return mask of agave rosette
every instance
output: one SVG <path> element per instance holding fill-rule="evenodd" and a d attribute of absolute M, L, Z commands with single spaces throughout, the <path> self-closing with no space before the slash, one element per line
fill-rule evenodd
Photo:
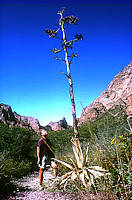
<path fill-rule="evenodd" d="M 64 183 L 64 188 L 65 188 L 68 182 L 71 181 L 75 183 L 79 190 L 79 185 L 81 184 L 77 184 L 81 181 L 81 182 L 85 188 L 89 188 L 92 185 L 94 185 L 94 180 L 103 176 L 104 177 L 110 175 L 110 173 L 108 173 L 108 171 L 103 168 L 99 166 L 88 166 L 87 168 L 88 155 L 88 151 L 89 143 L 87 146 L 86 152 L 84 157 L 81 147 L 80 142 L 78 138 L 72 138 L 72 146 L 74 154 L 75 160 L 77 161 L 72 161 L 74 160 L 70 159 L 72 163 L 70 164 L 60 160 L 56 159 L 53 159 L 56 161 L 60 163 L 70 169 L 71 171 L 68 172 L 62 176 L 61 177 L 60 179 L 61 181 L 60 185 L 63 185 Z"/>

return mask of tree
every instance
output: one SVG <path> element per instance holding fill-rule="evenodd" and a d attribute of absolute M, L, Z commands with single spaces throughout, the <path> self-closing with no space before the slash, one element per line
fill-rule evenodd
<path fill-rule="evenodd" d="M 62 52 L 60 51 L 64 51 L 65 57 L 64 59 L 56 57 L 56 59 L 61 60 L 64 62 L 65 62 L 67 69 L 67 74 L 64 74 L 67 76 L 69 83 L 70 90 L 69 90 L 71 101 L 72 108 L 73 124 L 74 133 L 75 137 L 78 137 L 79 133 L 78 134 L 77 119 L 76 114 L 75 103 L 73 89 L 73 83 L 71 75 L 71 71 L 70 69 L 71 63 L 73 59 L 73 58 L 79 56 L 76 54 L 72 53 L 71 54 L 69 50 L 72 50 L 73 46 L 74 43 L 80 40 L 83 40 L 83 38 L 81 34 L 77 34 L 73 40 L 67 40 L 66 33 L 66 29 L 70 23 L 76 25 L 78 21 L 78 18 L 74 16 L 71 16 L 63 17 L 63 13 L 65 10 L 65 8 L 63 8 L 56 14 L 60 15 L 59 24 L 59 26 L 57 30 L 47 29 L 44 31 L 52 38 L 56 38 L 60 40 L 62 45 L 61 49 L 54 48 L 53 51 L 56 54 Z M 59 34 L 61 30 L 62 36 L 63 37 L 59 37 Z"/>

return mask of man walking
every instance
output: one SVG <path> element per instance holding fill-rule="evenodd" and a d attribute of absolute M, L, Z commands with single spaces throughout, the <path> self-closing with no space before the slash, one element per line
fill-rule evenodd
<path fill-rule="evenodd" d="M 43 177 L 43 172 L 45 168 L 47 161 L 50 161 L 51 158 L 54 158 L 54 154 L 51 148 L 48 143 L 49 143 L 46 138 L 47 134 L 47 131 L 43 130 L 41 132 L 41 136 L 42 136 L 39 140 L 37 146 L 37 151 L 38 165 L 40 169 L 39 172 L 39 177 L 40 185 L 42 185 Z M 54 174 L 55 176 L 56 174 L 56 168 Z"/>

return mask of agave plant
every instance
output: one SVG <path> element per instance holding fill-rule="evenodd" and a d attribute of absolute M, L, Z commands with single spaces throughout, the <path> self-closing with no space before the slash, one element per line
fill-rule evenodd
<path fill-rule="evenodd" d="M 84 187 L 83 188 L 88 189 L 92 186 L 90 185 L 95 185 L 94 182 L 94 180 L 103 176 L 104 177 L 105 177 L 111 174 L 109 173 L 108 172 L 108 171 L 99 166 L 87 166 L 89 143 L 87 146 L 86 151 L 84 156 L 81 147 L 80 142 L 78 138 L 75 137 L 71 139 L 75 160 L 74 162 L 73 159 L 69 159 L 71 160 L 71 164 L 65 162 L 57 159 L 53 159 L 56 161 L 60 163 L 70 169 L 70 171 L 60 177 L 60 185 L 64 185 L 64 189 L 66 188 L 67 184 L 71 181 L 73 182 L 78 189 L 79 190 L 82 192 L 82 187 L 82 183 Z"/>
<path fill-rule="evenodd" d="M 87 147 L 85 156 L 83 156 L 83 155 L 79 140 L 79 135 L 77 123 L 76 111 L 75 106 L 75 102 L 73 88 L 73 83 L 71 75 L 71 64 L 73 60 L 74 57 L 78 57 L 78 54 L 71 52 L 75 43 L 80 40 L 83 40 L 83 36 L 80 34 L 76 34 L 74 38 L 72 39 L 67 39 L 67 35 L 66 30 L 69 25 L 74 24 L 76 25 L 79 19 L 73 15 L 64 17 L 64 14 L 65 8 L 61 8 L 61 10 L 57 13 L 59 16 L 59 18 L 57 30 L 51 29 L 46 29 L 44 32 L 48 34 L 50 38 L 54 38 L 58 39 L 61 43 L 61 45 L 60 49 L 54 48 L 52 51 L 56 54 L 61 53 L 59 52 L 64 52 L 64 58 L 60 57 L 60 58 L 56 56 L 56 59 L 59 60 L 63 61 L 66 65 L 66 69 L 67 73 L 65 75 L 64 71 L 63 73 L 68 79 L 69 86 L 69 90 L 72 108 L 73 123 L 74 137 L 73 139 L 72 137 L 72 146 L 76 162 L 71 159 L 71 164 L 66 163 L 66 162 L 55 159 L 54 160 L 61 163 L 62 164 L 71 170 L 67 173 L 61 177 L 61 184 L 65 184 L 65 186 L 66 186 L 69 180 L 73 181 L 78 188 L 79 189 L 81 188 L 80 187 L 77 181 L 80 180 L 84 186 L 86 188 L 94 184 L 94 179 L 107 174 L 106 172 L 107 171 L 102 168 L 97 166 L 93 166 L 87 167 L 88 153 L 88 147 Z"/>

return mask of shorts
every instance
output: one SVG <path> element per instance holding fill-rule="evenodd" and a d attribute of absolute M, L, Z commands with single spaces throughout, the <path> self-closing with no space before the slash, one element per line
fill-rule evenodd
<path fill-rule="evenodd" d="M 40 163 L 39 161 L 38 167 L 42 168 L 43 170 L 46 166 L 47 156 L 44 155 L 44 156 L 40 158 Z"/>

